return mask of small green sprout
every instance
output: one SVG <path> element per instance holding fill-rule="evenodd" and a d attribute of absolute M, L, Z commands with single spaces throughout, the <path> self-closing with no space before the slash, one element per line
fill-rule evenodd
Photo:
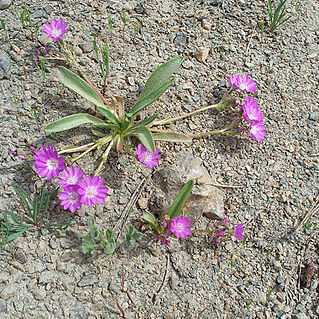
<path fill-rule="evenodd" d="M 20 204 L 23 214 L 17 214 L 12 211 L 8 213 L 3 213 L 3 220 L 0 224 L 0 231 L 2 239 L 1 242 L 6 244 L 14 240 L 21 235 L 30 230 L 36 228 L 40 230 L 47 229 L 63 229 L 69 225 L 72 219 L 56 223 L 51 222 L 48 218 L 49 206 L 49 202 L 56 193 L 56 191 L 50 192 L 46 191 L 45 186 L 42 186 L 39 194 L 35 195 L 33 199 L 19 186 L 13 186 L 13 188 L 19 197 L 18 203 Z"/>
<path fill-rule="evenodd" d="M 291 17 L 292 16 L 287 16 L 286 7 L 285 8 L 286 2 L 288 0 L 279 0 L 279 5 L 275 8 L 273 0 L 268 0 L 267 5 L 269 17 L 269 25 L 270 29 L 273 33 L 283 24 L 288 21 Z"/>

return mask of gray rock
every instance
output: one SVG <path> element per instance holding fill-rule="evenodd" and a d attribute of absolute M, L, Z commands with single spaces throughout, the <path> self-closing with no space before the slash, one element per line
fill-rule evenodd
<path fill-rule="evenodd" d="M 46 295 L 46 291 L 42 288 L 37 289 L 34 293 L 34 298 L 39 301 L 45 299 Z"/>
<path fill-rule="evenodd" d="M 12 0 L 0 0 L 0 10 L 3 10 L 9 8 L 12 3 Z"/>
<path fill-rule="evenodd" d="M 48 16 L 45 10 L 41 9 L 37 10 L 30 15 L 31 18 L 33 19 L 44 18 L 48 18 Z"/>
<path fill-rule="evenodd" d="M 45 11 L 48 15 L 52 13 L 53 9 L 52 6 L 48 5 L 46 5 L 44 9 Z"/>
<path fill-rule="evenodd" d="M 7 300 L 8 299 L 16 295 L 16 293 L 18 290 L 18 289 L 17 285 L 14 285 L 10 284 L 8 285 L 1 291 L 0 298 Z"/>
<path fill-rule="evenodd" d="M 119 285 L 115 284 L 112 282 L 110 282 L 108 288 L 109 290 L 114 292 L 116 293 L 120 293 L 121 287 Z"/>
<path fill-rule="evenodd" d="M 0 55 L 0 80 L 5 79 L 9 79 L 11 74 L 11 62 L 10 58 L 7 54 L 3 53 L 1 54 Z"/>
<path fill-rule="evenodd" d="M 180 32 L 178 32 L 175 37 L 173 41 L 174 41 L 174 43 L 178 46 L 184 46 L 187 42 L 187 37 L 184 33 Z"/>
<path fill-rule="evenodd" d="M 89 53 L 93 51 L 93 44 L 90 42 L 86 42 L 79 44 L 79 46 L 84 53 Z"/>
<path fill-rule="evenodd" d="M 319 114 L 317 113 L 312 112 L 310 113 L 309 114 L 309 120 L 316 121 L 319 119 Z"/>
<path fill-rule="evenodd" d="M 93 285 L 98 282 L 98 278 L 93 274 L 88 274 L 90 275 L 84 275 L 80 280 L 78 283 L 79 288 L 80 287 L 83 287 Z"/>
<path fill-rule="evenodd" d="M 47 245 L 44 240 L 41 240 L 38 245 L 37 249 L 37 253 L 40 258 L 41 258 L 48 254 L 49 253 L 49 249 Z"/>
<path fill-rule="evenodd" d="M 39 274 L 39 284 L 42 285 L 49 283 L 53 283 L 55 281 L 56 277 L 56 273 L 53 271 L 44 270 L 44 271 Z"/>
<path fill-rule="evenodd" d="M 146 13 L 146 11 L 144 7 L 143 3 L 138 3 L 135 8 L 134 11 L 135 9 L 136 13 L 141 14 Z"/>
<path fill-rule="evenodd" d="M 4 272 L 0 272 L 0 284 L 1 284 L 5 283 L 9 281 L 10 277 L 9 273 Z"/>
<path fill-rule="evenodd" d="M 0 312 L 6 311 L 7 307 L 6 304 L 6 300 L 2 299 L 0 299 Z"/>
<path fill-rule="evenodd" d="M 23 250 L 19 248 L 20 249 L 17 249 L 14 253 L 14 257 L 19 263 L 24 264 L 27 262 L 27 258 Z"/>
<path fill-rule="evenodd" d="M 164 2 L 162 5 L 162 11 L 166 13 L 169 13 L 171 10 L 172 2 Z"/>
<path fill-rule="evenodd" d="M 210 3 L 211 5 L 216 6 L 223 3 L 223 0 L 211 0 Z"/>
<path fill-rule="evenodd" d="M 299 312 L 299 313 L 292 316 L 292 319 L 308 319 L 309 317 L 305 314 L 303 312 Z"/>
<path fill-rule="evenodd" d="M 209 218 L 222 218 L 224 215 L 224 192 L 220 189 L 212 185 L 212 181 L 205 167 L 202 166 L 202 161 L 188 152 L 182 152 L 180 156 L 180 160 L 175 164 L 169 167 L 159 170 L 153 177 L 153 182 L 157 189 L 156 193 L 150 198 L 150 210 L 162 216 L 168 210 L 176 196 L 186 182 L 193 179 L 195 183 L 192 193 L 186 202 L 184 207 L 187 212 L 189 217 L 193 220 L 199 215 L 203 213 Z"/>
<path fill-rule="evenodd" d="M 41 34 L 43 35 L 40 35 L 38 39 L 41 44 L 45 47 L 49 46 L 52 42 L 53 41 L 49 39 L 47 35 Z"/>

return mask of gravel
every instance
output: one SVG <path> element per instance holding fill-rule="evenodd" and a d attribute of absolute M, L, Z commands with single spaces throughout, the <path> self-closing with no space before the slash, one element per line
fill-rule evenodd
<path fill-rule="evenodd" d="M 68 39 L 74 46 L 78 61 L 90 78 L 102 89 L 98 66 L 87 34 L 94 36 L 94 30 L 100 30 L 102 39 L 109 38 L 111 70 L 107 89 L 114 94 L 124 96 L 127 108 L 133 104 L 148 76 L 159 64 L 180 54 L 185 58 L 174 85 L 154 104 L 145 111 L 144 116 L 158 112 L 161 118 L 178 115 L 218 101 L 227 88 L 228 74 L 250 74 L 258 83 L 257 100 L 266 117 L 267 135 L 263 143 L 258 143 L 244 136 L 204 138 L 188 145 L 162 143 L 158 145 L 162 155 L 160 169 L 177 163 L 183 151 L 187 150 L 200 159 L 211 177 L 217 184 L 241 186 L 237 188 L 222 188 L 225 200 L 223 210 L 233 224 L 244 222 L 247 238 L 245 245 L 230 241 L 217 247 L 202 238 L 192 237 L 186 242 L 173 242 L 169 248 L 152 244 L 148 232 L 136 248 L 123 247 L 117 254 L 84 256 L 81 252 L 81 237 L 87 235 L 87 211 L 83 211 L 65 233 L 53 232 L 44 235 L 37 232 L 30 232 L 14 241 L 10 252 L 0 252 L 0 319 L 21 318 L 117 318 L 121 317 L 117 302 L 124 311 L 126 318 L 220 318 L 301 319 L 318 317 L 318 271 L 312 276 L 308 288 L 300 284 L 300 272 L 312 263 L 318 268 L 318 227 L 311 234 L 298 225 L 316 202 L 319 188 L 318 92 L 319 74 L 318 70 L 319 2 L 314 0 L 302 1 L 299 12 L 295 12 L 294 1 L 288 1 L 286 7 L 293 17 L 274 34 L 260 30 L 257 23 L 268 18 L 265 1 L 107 1 L 54 1 L 25 2 L 34 20 L 39 26 L 48 19 L 60 17 L 69 23 Z M 0 120 L 2 133 L 0 137 L 0 211 L 21 211 L 11 185 L 19 184 L 27 191 L 38 191 L 41 185 L 27 169 L 22 161 L 9 154 L 10 149 L 28 154 L 30 145 L 55 144 L 58 149 L 64 145 L 89 143 L 92 137 L 88 126 L 69 132 L 62 132 L 53 137 L 45 134 L 43 128 L 56 119 L 78 112 L 94 112 L 93 107 L 58 83 L 53 61 L 46 62 L 46 78 L 41 76 L 32 59 L 39 51 L 29 30 L 23 28 L 16 14 L 24 8 L 24 1 L 0 1 L 1 17 L 7 28 L 0 31 Z M 105 229 L 115 226 L 133 193 L 150 170 L 128 155 L 112 153 L 102 173 L 113 193 L 105 204 L 94 210 L 98 225 Z M 229 119 L 213 110 L 169 126 L 175 130 L 199 132 L 224 127 Z M 135 223 L 143 210 L 150 209 L 150 199 L 157 191 L 157 183 L 149 183 L 142 192 L 139 203 L 130 216 L 130 222 Z M 87 174 L 93 172 L 100 154 L 89 154 L 79 162 Z M 125 5 L 128 16 L 123 42 L 120 15 Z M 40 44 L 56 49 L 56 45 L 39 32 Z M 201 48 L 210 49 L 205 61 L 195 58 Z M 206 226 L 211 220 L 200 215 L 197 226 Z M 314 213 L 310 222 L 319 225 L 318 214 Z M 112 30 L 108 30 L 108 15 L 114 19 Z M 54 208 L 59 215 L 63 214 L 57 202 Z M 37 111 L 38 117 L 33 117 L 32 108 Z"/>

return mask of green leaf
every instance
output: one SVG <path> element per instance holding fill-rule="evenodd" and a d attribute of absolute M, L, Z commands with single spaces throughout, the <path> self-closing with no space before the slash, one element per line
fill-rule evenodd
<path fill-rule="evenodd" d="M 189 180 L 191 181 L 186 182 L 182 189 L 181 190 L 177 195 L 169 211 L 169 216 L 171 219 L 175 217 L 180 215 L 182 211 L 182 209 L 184 205 L 192 190 L 194 185 L 194 181 L 193 180 Z"/>
<path fill-rule="evenodd" d="M 96 244 L 94 240 L 89 237 L 83 237 L 82 240 L 82 250 L 84 254 L 85 254 L 95 249 L 96 248 Z"/>
<path fill-rule="evenodd" d="M 16 192 L 23 203 L 25 208 L 30 215 L 32 212 L 32 206 L 31 201 L 29 197 L 26 193 L 21 187 L 17 185 L 18 186 L 13 186 L 14 191 Z"/>
<path fill-rule="evenodd" d="M 52 123 L 45 127 L 45 131 L 48 133 L 54 133 L 63 131 L 71 129 L 79 126 L 85 124 L 90 123 L 98 126 L 99 124 L 101 125 L 106 123 L 102 120 L 89 114 L 85 113 L 79 113 L 73 115 L 67 116 Z"/>
<path fill-rule="evenodd" d="M 101 233 L 97 226 L 96 225 L 93 217 L 91 216 L 90 215 L 88 223 L 89 225 L 89 229 L 90 237 L 94 240 L 99 240 L 101 235 Z"/>
<path fill-rule="evenodd" d="M 138 127 L 145 126 L 146 126 L 153 122 L 158 116 L 158 114 L 155 114 L 151 116 L 134 124 L 130 129 L 131 130 L 133 130 Z"/>
<path fill-rule="evenodd" d="M 172 76 L 178 69 L 183 61 L 184 58 L 179 56 L 172 59 L 158 67 L 151 75 L 147 80 L 139 99 L 140 100 L 148 96 L 169 80 Z"/>
<path fill-rule="evenodd" d="M 128 243 L 132 246 L 136 245 L 137 240 L 141 239 L 142 233 L 137 230 L 132 224 L 130 224 L 126 234 L 126 239 Z"/>
<path fill-rule="evenodd" d="M 19 231 L 10 235 L 6 238 L 6 241 L 9 242 L 14 240 L 21 235 L 30 228 L 24 228 Z"/>
<path fill-rule="evenodd" d="M 104 104 L 101 98 L 100 97 L 93 89 L 89 84 L 80 77 L 66 68 L 62 66 L 58 67 L 58 77 L 61 83 L 78 94 L 83 97 L 97 106 L 103 106 Z"/>
<path fill-rule="evenodd" d="M 102 114 L 104 116 L 112 123 L 118 125 L 119 125 L 119 122 L 115 115 L 110 111 L 104 107 L 97 107 L 97 108 Z"/>
<path fill-rule="evenodd" d="M 108 229 L 105 234 L 106 236 L 106 240 L 102 240 L 100 244 L 103 249 L 105 253 L 110 254 L 111 254 L 115 251 L 116 247 L 116 241 L 115 243 L 114 233 L 112 230 Z"/>
<path fill-rule="evenodd" d="M 175 132 L 162 132 L 160 133 L 153 133 L 153 139 L 157 141 L 178 142 L 191 142 L 192 140 L 193 139 L 183 133 Z"/>
<path fill-rule="evenodd" d="M 152 134 L 148 128 L 144 126 L 145 127 L 141 126 L 143 127 L 138 127 L 129 133 L 131 135 L 136 135 L 141 142 L 147 149 L 153 153 L 157 152 L 156 151 L 154 139 L 153 140 Z"/>
<path fill-rule="evenodd" d="M 159 225 L 154 215 L 148 212 L 147 212 L 143 214 L 141 218 L 147 222 L 148 222 L 151 227 L 153 230 L 157 229 Z"/>
<path fill-rule="evenodd" d="M 144 108 L 151 104 L 155 101 L 171 86 L 175 79 L 176 78 L 171 78 L 162 84 L 158 87 L 152 92 L 148 95 L 144 97 L 139 99 L 135 105 L 131 108 L 129 113 L 130 115 L 134 115 L 140 111 Z"/>

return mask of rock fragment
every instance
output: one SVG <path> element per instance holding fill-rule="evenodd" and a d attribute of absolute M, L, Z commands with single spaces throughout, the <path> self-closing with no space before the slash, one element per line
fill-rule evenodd
<path fill-rule="evenodd" d="M 207 59 L 208 58 L 210 49 L 209 48 L 201 47 L 196 54 L 196 59 L 200 62 L 205 62 Z"/>
<path fill-rule="evenodd" d="M 0 0 L 0 10 L 3 10 L 9 8 L 12 3 L 12 0 Z"/>

